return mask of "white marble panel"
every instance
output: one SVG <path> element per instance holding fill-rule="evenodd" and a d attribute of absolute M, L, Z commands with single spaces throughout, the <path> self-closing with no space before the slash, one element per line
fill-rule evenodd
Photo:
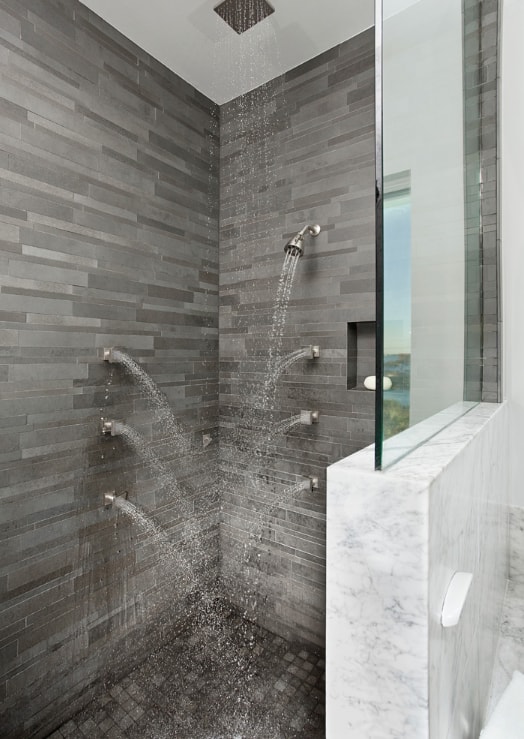
<path fill-rule="evenodd" d="M 487 706 L 508 568 L 507 522 L 509 481 L 504 456 L 507 445 L 507 409 L 490 406 L 495 410 L 488 422 L 483 424 L 435 480 L 430 488 L 429 529 L 430 578 L 429 588 L 430 624 L 430 736 L 454 739 L 467 739 L 478 736 Z M 473 579 L 460 623 L 454 628 L 442 629 L 439 619 L 448 582 L 455 571 L 473 572 Z M 469 421 L 475 419 L 475 414 L 470 414 Z"/>
<path fill-rule="evenodd" d="M 482 403 L 384 472 L 374 472 L 372 447 L 328 468 L 327 631 L 327 739 L 394 739 L 424 739 L 431 735 L 432 739 L 456 739 L 478 736 L 486 705 L 507 570 L 507 474 L 504 462 L 507 445 L 507 416 L 505 407 Z M 459 626 L 445 630 L 439 625 L 442 603 L 451 575 L 459 569 L 474 572 L 472 588 Z"/>
<path fill-rule="evenodd" d="M 358 737 L 424 737 L 427 699 L 427 650 L 426 611 L 427 554 L 421 532 L 425 530 L 427 518 L 427 499 L 413 484 L 380 475 L 382 485 L 370 487 L 370 473 L 349 472 L 351 483 L 348 491 L 347 472 L 343 464 L 330 467 L 328 479 L 329 498 L 327 610 L 328 633 L 326 661 L 328 665 L 328 694 L 327 737 Z M 377 716 L 383 716 L 383 723 L 377 721 Z"/>
<path fill-rule="evenodd" d="M 497 653 L 490 698 L 487 714 L 488 719 L 511 680 L 512 675 L 515 670 L 524 671 L 524 583 L 510 580 L 507 587 L 500 630 L 500 636 Z"/>
<path fill-rule="evenodd" d="M 510 580 L 515 582 L 524 584 L 524 508 L 515 506 L 510 507 Z"/>

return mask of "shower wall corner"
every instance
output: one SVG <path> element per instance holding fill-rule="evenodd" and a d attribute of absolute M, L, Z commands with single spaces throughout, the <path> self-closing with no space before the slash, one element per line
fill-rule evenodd
<path fill-rule="evenodd" d="M 359 379 L 348 387 L 348 323 L 371 325 L 375 318 L 374 195 L 374 32 L 372 27 L 269 83 L 221 106 L 220 301 L 220 457 L 223 473 L 238 472 L 235 484 L 224 489 L 221 530 L 221 574 L 229 596 L 268 629 L 288 638 L 324 646 L 325 630 L 325 466 L 370 444 L 374 431 L 374 395 L 362 387 L 363 376 L 372 374 L 373 336 L 367 335 L 360 343 Z M 320 345 L 320 358 L 294 364 L 280 376 L 276 391 L 277 404 L 273 420 L 277 424 L 309 407 L 320 412 L 320 424 L 296 427 L 272 447 L 270 462 L 257 478 L 258 492 L 254 492 L 250 477 L 255 465 L 243 470 L 234 429 L 245 426 L 257 384 L 266 382 L 268 343 L 285 246 L 305 224 L 321 224 L 317 237 L 305 236 L 306 245 L 296 269 L 280 350 L 283 357 L 306 345 Z M 282 499 L 287 487 L 310 475 L 319 478 L 319 489 Z M 242 563 L 245 542 L 262 517 L 264 525 L 251 562 Z M 265 603 L 256 614 L 249 608 L 252 600 Z M 249 597 L 255 583 L 258 596 Z M 338 122 L 334 138 L 333 118 Z"/>

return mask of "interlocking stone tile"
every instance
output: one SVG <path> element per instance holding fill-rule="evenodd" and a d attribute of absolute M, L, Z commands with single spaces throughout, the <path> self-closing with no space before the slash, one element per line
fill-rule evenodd
<path fill-rule="evenodd" d="M 304 672 L 305 678 L 290 675 L 290 659 L 302 665 L 305 655 L 310 659 L 321 659 L 321 653 L 303 649 L 302 645 L 288 642 L 241 618 L 234 610 L 229 608 L 198 621 L 176 640 L 165 645 L 118 683 L 111 686 L 67 725 L 73 735 L 90 730 L 92 735 L 139 737 L 143 739 L 157 739 L 162 736 L 176 736 L 180 739 L 207 739 L 211 736 L 228 739 L 237 731 L 254 739 L 323 739 L 323 673 L 318 669 L 316 675 Z M 114 704 L 134 686 L 141 695 L 132 708 L 126 703 Z M 119 727 L 98 708 L 102 705 L 114 707 L 111 713 Z M 214 648 L 218 643 L 224 647 Z"/>

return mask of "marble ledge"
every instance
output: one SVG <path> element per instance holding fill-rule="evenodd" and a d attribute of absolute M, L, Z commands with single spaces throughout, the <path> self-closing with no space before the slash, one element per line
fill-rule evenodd
<path fill-rule="evenodd" d="M 445 468 L 491 419 L 504 410 L 506 404 L 482 403 L 474 405 L 470 403 L 459 403 L 405 431 L 390 440 L 396 444 L 397 460 L 379 473 L 383 475 L 399 477 L 418 483 L 427 484 L 437 477 Z M 329 473 L 332 480 L 344 480 L 347 473 L 357 470 L 365 472 L 374 472 L 374 444 L 330 466 Z"/>
<path fill-rule="evenodd" d="M 428 654 L 430 490 L 452 463 L 502 410 L 503 406 L 485 403 L 474 407 L 384 471 L 374 472 L 374 450 L 371 446 L 328 468 L 327 519 L 327 667 L 326 686 L 328 739 L 362 739 L 425 739 L 429 730 L 429 671 Z"/>

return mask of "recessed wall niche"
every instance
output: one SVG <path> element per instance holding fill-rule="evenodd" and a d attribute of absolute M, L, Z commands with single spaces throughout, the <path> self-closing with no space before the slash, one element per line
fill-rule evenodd
<path fill-rule="evenodd" d="M 347 390 L 364 390 L 363 382 L 366 377 L 375 374 L 375 327 L 376 325 L 374 321 L 361 321 L 357 322 L 348 322 L 347 327 Z"/>

